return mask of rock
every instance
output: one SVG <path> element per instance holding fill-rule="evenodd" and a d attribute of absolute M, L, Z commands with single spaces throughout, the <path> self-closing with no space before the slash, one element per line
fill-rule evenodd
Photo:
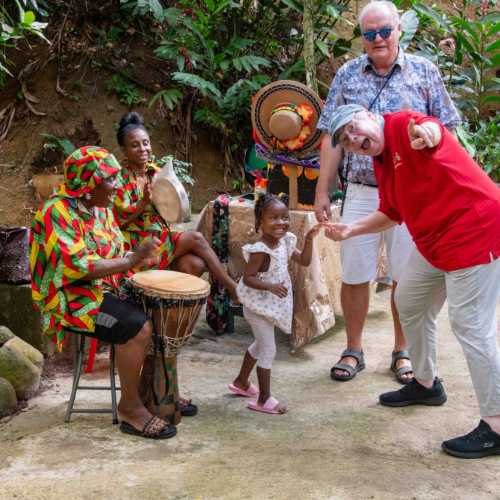
<path fill-rule="evenodd" d="M 42 353 L 20 338 L 14 335 L 13 338 L 7 341 L 4 345 L 9 346 L 19 351 L 41 371 L 43 367 L 44 362 L 44 358 Z"/>
<path fill-rule="evenodd" d="M 19 337 L 42 352 L 46 352 L 47 338 L 43 334 L 41 328 L 41 320 L 39 312 L 34 310 L 31 295 L 31 285 L 16 285 L 0 284 L 0 324 L 6 326 Z"/>
<path fill-rule="evenodd" d="M 14 334 L 5 326 L 0 326 L 0 347 L 4 344 L 9 340 L 13 338 L 14 338 Z"/>
<path fill-rule="evenodd" d="M 0 377 L 5 378 L 14 388 L 18 399 L 27 399 L 33 395 L 38 389 L 40 384 L 41 370 L 30 361 L 15 345 L 9 345 L 8 342 L 0 348 Z"/>
<path fill-rule="evenodd" d="M 4 378 L 0 378 L 0 418 L 4 417 L 12 413 L 16 409 L 17 405 L 17 400 L 15 391 L 12 385 Z"/>

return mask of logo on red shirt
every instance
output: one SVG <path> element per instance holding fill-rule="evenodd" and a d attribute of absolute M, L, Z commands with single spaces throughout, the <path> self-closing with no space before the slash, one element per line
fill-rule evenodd
<path fill-rule="evenodd" d="M 394 170 L 395 170 L 400 166 L 403 164 L 400 156 L 399 153 L 396 152 L 393 157 L 393 162 Z"/>

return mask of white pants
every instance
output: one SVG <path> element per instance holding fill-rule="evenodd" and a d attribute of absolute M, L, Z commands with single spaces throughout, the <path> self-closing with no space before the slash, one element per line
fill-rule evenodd
<path fill-rule="evenodd" d="M 262 316 L 254 313 L 247 308 L 243 306 L 243 313 L 245 318 L 251 326 L 255 340 L 248 349 L 248 351 L 253 358 L 257 360 L 257 366 L 266 369 L 271 369 L 276 353 L 276 347 L 274 330 L 274 326 L 269 320 Z"/>
<path fill-rule="evenodd" d="M 424 380 L 432 380 L 437 375 L 436 364 L 436 334 L 435 319 L 447 295 L 449 318 L 453 332 L 462 346 L 480 408 L 481 416 L 491 416 L 500 415 L 500 352 L 497 337 L 497 327 L 496 308 L 500 295 L 500 258 L 486 265 L 475 266 L 451 272 L 444 272 L 432 266 L 416 249 L 409 258 L 408 267 L 396 289 L 396 303 L 404 333 L 409 345 L 409 351 L 415 377 Z M 429 317 L 434 323 L 433 328 L 429 327 Z"/>
<path fill-rule="evenodd" d="M 377 262 L 381 241 L 385 243 L 391 278 L 398 282 L 411 253 L 415 246 L 405 224 L 403 224 L 380 233 L 357 236 L 341 242 L 342 281 L 347 284 L 359 284 L 369 282 L 376 278 L 377 268 Z M 379 205 L 378 188 L 356 184 L 348 184 L 342 222 L 348 224 L 360 219 L 376 211 Z"/>

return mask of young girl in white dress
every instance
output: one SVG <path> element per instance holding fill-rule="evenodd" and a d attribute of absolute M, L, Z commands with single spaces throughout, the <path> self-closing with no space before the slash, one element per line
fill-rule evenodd
<path fill-rule="evenodd" d="M 243 247 L 243 253 L 246 263 L 244 273 L 237 287 L 238 298 L 243 305 L 244 316 L 251 326 L 255 340 L 246 351 L 239 374 L 228 387 L 231 392 L 240 396 L 254 398 L 248 405 L 248 409 L 273 414 L 286 414 L 287 408 L 270 395 L 270 379 L 272 363 L 276 353 L 274 330 L 275 325 L 286 333 L 291 333 L 293 306 L 293 292 L 288 267 L 289 258 L 304 266 L 309 266 L 312 256 L 313 240 L 322 225 L 317 225 L 306 234 L 304 249 L 300 253 L 296 247 L 297 237 L 288 231 L 290 222 L 288 208 L 284 202 L 274 195 L 265 194 L 258 199 L 255 205 L 255 228 L 261 235 L 260 240 L 253 244 L 248 244 Z M 259 389 L 249 382 L 249 377 L 256 363 Z"/>

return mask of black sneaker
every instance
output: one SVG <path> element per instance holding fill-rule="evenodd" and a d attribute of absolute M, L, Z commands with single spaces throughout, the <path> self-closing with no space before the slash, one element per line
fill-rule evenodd
<path fill-rule="evenodd" d="M 436 378 L 431 389 L 429 389 L 419 383 L 414 378 L 406 385 L 399 390 L 385 393 L 379 396 L 379 401 L 382 405 L 394 407 L 399 407 L 417 404 L 436 406 L 442 405 L 446 402 L 447 398 L 444 388 L 440 380 Z"/>
<path fill-rule="evenodd" d="M 442 447 L 443 451 L 453 456 L 463 458 L 480 458 L 492 455 L 500 455 L 500 435 L 492 430 L 488 423 L 480 419 L 479 426 L 466 435 L 442 442 Z"/>

